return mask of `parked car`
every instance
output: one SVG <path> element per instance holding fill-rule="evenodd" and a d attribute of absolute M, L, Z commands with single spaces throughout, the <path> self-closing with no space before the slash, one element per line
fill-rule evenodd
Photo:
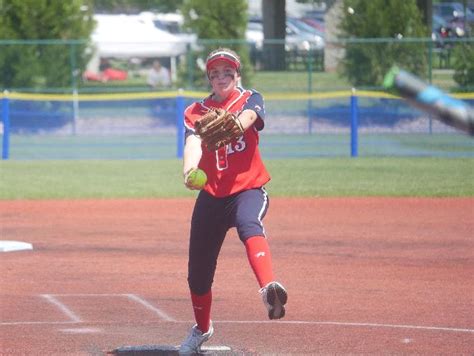
<path fill-rule="evenodd" d="M 456 26 L 456 23 L 446 21 L 445 19 L 438 15 L 433 15 L 432 20 L 432 31 L 438 34 L 442 39 L 455 38 L 460 38 L 465 36 L 465 32 L 462 26 Z"/>
<path fill-rule="evenodd" d="M 86 70 L 83 74 L 83 80 L 88 81 L 98 81 L 102 82 L 117 81 L 122 81 L 126 80 L 128 76 L 128 72 L 120 69 L 112 68 L 108 68 L 100 72 L 95 72 Z"/>
<path fill-rule="evenodd" d="M 301 20 L 297 18 L 292 17 L 288 17 L 287 20 L 287 26 L 291 28 L 295 33 L 299 33 L 300 35 L 307 34 L 307 33 L 313 35 L 315 41 L 320 43 L 321 47 L 322 46 L 324 45 L 324 41 L 325 33 L 307 24 Z"/>
<path fill-rule="evenodd" d="M 315 18 L 309 17 L 303 17 L 299 19 L 308 25 L 314 28 L 322 33 L 325 33 L 325 25 L 324 21 L 319 20 Z"/>
<path fill-rule="evenodd" d="M 300 21 L 300 20 L 292 18 L 287 18 L 286 23 L 286 32 L 285 47 L 287 51 L 294 51 L 301 53 L 311 50 L 322 51 L 325 45 L 324 38 L 324 34 Z M 264 38 L 263 29 L 263 24 L 261 18 L 255 18 L 250 20 L 247 27 L 246 36 L 248 42 L 254 45 L 257 50 L 262 48 Z"/>
<path fill-rule="evenodd" d="M 433 14 L 440 16 L 447 21 L 451 21 L 457 19 L 464 19 L 465 16 L 468 23 L 474 23 L 474 14 L 469 7 L 464 8 L 463 4 L 459 2 L 454 2 L 450 3 L 445 2 L 441 3 L 433 4 Z"/>
<path fill-rule="evenodd" d="M 318 67 L 322 65 L 322 61 L 324 54 L 325 41 L 324 40 L 324 33 L 317 30 L 306 24 L 300 20 L 295 18 L 286 18 L 286 28 L 285 49 L 287 53 L 287 63 L 305 62 L 308 57 L 314 58 L 317 62 Z M 248 23 L 246 33 L 246 38 L 250 46 L 250 58 L 252 62 L 257 68 L 262 64 L 264 36 L 262 18 L 252 18 Z"/>
<path fill-rule="evenodd" d="M 325 14 L 325 10 L 310 10 L 312 11 L 308 11 L 305 13 L 305 17 L 310 18 L 317 20 L 318 20 L 324 23 L 325 19 L 324 18 Z"/>

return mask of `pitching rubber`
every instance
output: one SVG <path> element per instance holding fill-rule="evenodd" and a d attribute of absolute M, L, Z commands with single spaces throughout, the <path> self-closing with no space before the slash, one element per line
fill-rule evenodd
<path fill-rule="evenodd" d="M 167 355 L 179 355 L 179 346 L 163 345 L 140 345 L 138 346 L 123 346 L 116 349 L 112 351 L 107 352 L 108 355 L 134 356 Z M 209 345 L 207 346 L 201 346 L 199 355 L 215 355 L 224 354 L 228 355 L 232 350 L 229 346 L 214 345 Z"/>

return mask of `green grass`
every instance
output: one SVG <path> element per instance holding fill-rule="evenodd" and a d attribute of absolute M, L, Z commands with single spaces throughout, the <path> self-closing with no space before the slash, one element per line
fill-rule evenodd
<path fill-rule="evenodd" d="M 474 160 L 469 158 L 450 159 L 438 158 L 314 158 L 310 159 L 267 160 L 267 166 L 273 178 L 267 187 L 272 196 L 340 196 L 402 196 L 447 197 L 474 196 Z M 156 198 L 193 197 L 197 193 L 186 190 L 182 183 L 180 159 L 167 160 L 120 161 L 114 160 L 42 161 L 4 161 L 0 163 L 0 200 L 35 199 L 132 198 Z"/>
<path fill-rule="evenodd" d="M 176 136 L 168 134 L 161 135 L 125 136 L 50 136 L 44 135 L 30 136 L 12 135 L 11 139 L 10 158 L 14 160 L 28 160 L 41 159 L 56 160 L 79 159 L 101 160 L 106 159 L 116 160 L 127 159 L 171 159 L 176 157 Z M 364 157 L 384 156 L 465 157 L 474 157 L 474 140 L 467 135 L 445 133 L 441 134 L 404 134 L 360 133 L 359 138 L 359 156 Z M 337 134 L 316 134 L 312 135 L 304 134 L 268 134 L 261 137 L 260 148 L 264 158 L 278 158 L 341 157 L 348 157 L 350 153 L 350 133 Z M 313 130 L 317 133 L 319 129 L 319 123 L 314 123 Z M 302 123 L 304 130 L 307 124 Z"/>
<path fill-rule="evenodd" d="M 288 71 L 283 72 L 263 71 L 256 71 L 252 77 L 252 81 L 251 86 L 263 92 L 296 92 L 307 92 L 309 83 L 308 74 L 310 73 L 306 70 Z M 132 91 L 148 91 L 145 78 L 131 78 L 124 81 L 119 81 L 103 83 L 99 82 L 90 82 L 81 86 L 81 90 L 88 92 L 100 92 L 104 90 L 116 92 L 117 91 L 125 91 L 128 89 Z M 336 73 L 312 72 L 312 86 L 314 91 L 346 90 L 352 87 L 350 84 Z M 209 89 L 203 88 L 204 92 Z"/>
<path fill-rule="evenodd" d="M 337 72 L 312 72 L 311 81 L 309 78 L 309 72 L 305 70 L 287 71 L 282 72 L 268 71 L 257 71 L 253 74 L 250 87 L 252 87 L 263 93 L 272 92 L 307 92 L 310 85 L 313 92 L 322 92 L 342 90 L 349 90 L 352 86 L 345 77 L 341 77 Z M 81 90 L 88 92 L 97 92 L 110 91 L 114 92 L 133 91 L 148 91 L 146 84 L 145 78 L 138 78 L 134 77 L 124 81 L 109 82 L 105 83 L 97 82 L 90 82 L 81 86 Z M 443 70 L 433 69 L 432 78 L 432 84 L 446 90 L 450 90 L 457 87 L 456 83 L 453 79 L 454 70 Z M 208 91 L 207 87 L 201 90 Z M 378 90 L 384 90 L 381 86 Z"/>
<path fill-rule="evenodd" d="M 336 73 L 316 72 L 312 73 L 311 80 L 311 84 L 309 81 L 309 74 L 307 71 L 279 72 L 264 71 L 260 72 L 256 72 L 252 82 L 254 87 L 261 92 L 307 92 L 310 84 L 313 91 L 349 90 L 352 86 L 347 80 L 341 77 Z"/>
<path fill-rule="evenodd" d="M 430 197 L 453 196 L 474 196 L 474 159 L 414 158 L 359 158 L 353 159 L 347 158 L 327 159 L 301 159 L 281 161 L 268 161 L 268 167 L 273 174 L 274 180 L 269 185 L 269 190 L 280 196 L 426 196 Z"/>

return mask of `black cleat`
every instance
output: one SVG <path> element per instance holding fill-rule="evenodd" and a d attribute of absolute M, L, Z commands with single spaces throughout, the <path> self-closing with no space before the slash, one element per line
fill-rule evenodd
<path fill-rule="evenodd" d="M 280 283 L 276 282 L 271 282 L 260 290 L 264 304 L 268 310 L 268 315 L 271 320 L 283 318 L 285 315 L 285 305 L 288 299 L 286 290 Z"/>

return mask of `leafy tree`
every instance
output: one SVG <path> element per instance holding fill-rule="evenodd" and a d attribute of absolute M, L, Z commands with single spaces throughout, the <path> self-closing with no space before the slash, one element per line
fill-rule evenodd
<path fill-rule="evenodd" d="M 403 41 L 404 38 L 416 38 L 425 37 L 427 31 L 422 22 L 422 16 L 415 0 L 406 0 L 402 1 L 396 0 L 344 0 L 343 5 L 344 13 L 341 24 L 341 37 L 351 39 L 393 38 L 393 41 L 374 41 L 368 42 L 358 41 L 348 42 L 345 47 L 346 53 L 341 72 L 353 85 L 369 87 L 380 86 L 386 73 L 395 64 L 418 75 L 424 76 L 426 74 L 427 64 L 426 48 L 418 42 Z"/>
<path fill-rule="evenodd" d="M 185 19 L 185 26 L 195 32 L 202 45 L 202 50 L 197 51 L 190 56 L 193 63 L 193 72 L 197 71 L 203 74 L 191 79 L 193 86 L 202 87 L 206 85 L 206 81 L 202 66 L 197 65 L 197 63 L 203 63 L 205 57 L 210 51 L 215 49 L 220 46 L 230 48 L 237 52 L 241 58 L 242 68 L 242 78 L 244 85 L 249 86 L 250 82 L 251 72 L 248 46 L 245 40 L 245 33 L 248 20 L 247 15 L 248 5 L 246 0 L 184 0 L 181 10 Z"/>
<path fill-rule="evenodd" d="M 93 29 L 91 0 L 52 1 L 46 0 L 12 0 L 4 1 L 0 0 L 0 39 L 9 41 L 0 42 L 0 86 L 7 89 L 15 88 L 58 87 L 70 85 L 82 68 L 86 65 L 88 58 L 86 54 L 87 42 Z M 67 40 L 81 40 L 73 44 L 64 42 Z M 11 40 L 28 40 L 28 43 L 15 42 Z M 41 42 L 36 40 L 49 40 Z"/>
<path fill-rule="evenodd" d="M 118 13 L 135 13 L 145 11 L 153 11 L 166 13 L 171 12 L 175 12 L 182 4 L 184 0 L 94 0 L 94 8 L 95 12 Z"/>
<path fill-rule="evenodd" d="M 454 67 L 455 71 L 453 78 L 463 90 L 470 91 L 474 90 L 474 46 L 470 43 L 461 43 L 456 46 L 453 51 L 453 56 L 455 59 Z"/>
<path fill-rule="evenodd" d="M 420 11 L 421 17 L 422 15 L 422 21 L 425 25 L 425 27 L 427 31 L 426 35 L 429 36 L 431 35 L 432 23 L 432 18 L 433 14 L 432 9 L 432 0 L 415 0 L 417 1 L 417 5 Z"/>

